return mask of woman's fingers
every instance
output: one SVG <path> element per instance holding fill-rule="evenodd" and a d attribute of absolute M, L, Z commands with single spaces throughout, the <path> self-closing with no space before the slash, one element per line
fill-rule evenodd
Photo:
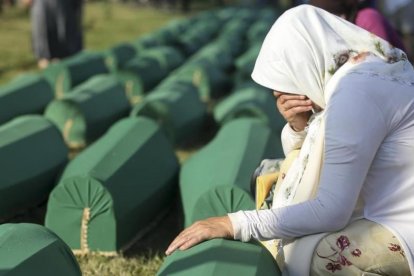
<path fill-rule="evenodd" d="M 280 98 L 284 97 L 291 98 L 306 98 L 306 96 L 305 95 L 297 94 L 287 93 L 275 91 L 273 91 L 273 93 L 274 97 L 279 98 L 280 96 Z"/>
<path fill-rule="evenodd" d="M 187 228 L 180 233 L 173 241 L 169 246 L 166 251 L 166 255 L 169 255 L 177 249 L 179 248 L 192 239 L 191 236 L 195 226 L 194 224 Z"/>
<path fill-rule="evenodd" d="M 190 238 L 186 238 L 180 234 L 180 235 L 175 238 L 171 244 L 170 244 L 165 253 L 167 255 L 169 255 L 177 249 L 184 245 L 189 239 Z"/>
<path fill-rule="evenodd" d="M 296 106 L 291 108 L 285 112 L 287 118 L 292 119 L 298 115 L 298 114 L 308 112 L 311 110 L 312 110 L 312 106 Z"/>
<path fill-rule="evenodd" d="M 186 229 L 181 232 L 173 241 L 169 246 L 166 251 L 166 255 L 169 255 L 178 249 L 183 250 L 187 249 L 203 241 L 216 238 L 229 238 L 233 237 L 233 229 L 230 220 L 227 215 L 223 217 L 215 217 L 206 219 L 195 223 Z"/>
<path fill-rule="evenodd" d="M 289 124 L 293 130 L 298 131 L 302 131 L 306 126 L 311 114 L 312 106 L 312 101 L 303 95 L 299 95 L 283 93 L 274 91 L 274 95 L 276 98 L 276 102 L 277 108 L 281 114 Z"/>
<path fill-rule="evenodd" d="M 191 237 L 181 245 L 181 246 L 177 249 L 184 250 L 188 249 L 201 242 L 205 240 L 206 239 L 201 239 L 198 237 Z"/>
<path fill-rule="evenodd" d="M 280 105 L 284 110 L 288 110 L 295 107 L 300 106 L 312 106 L 312 104 L 311 100 L 289 100 L 282 103 L 281 101 Z"/>
<path fill-rule="evenodd" d="M 169 255 L 178 249 L 183 250 L 187 249 L 209 238 L 208 233 L 209 228 L 199 222 L 197 222 L 184 230 L 177 236 L 167 249 L 165 253 Z M 214 238 L 214 236 L 210 238 Z"/>

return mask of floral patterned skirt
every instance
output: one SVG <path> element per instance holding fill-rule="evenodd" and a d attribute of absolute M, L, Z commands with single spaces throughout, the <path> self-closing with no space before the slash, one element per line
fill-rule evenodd
<path fill-rule="evenodd" d="M 366 219 L 361 219 L 353 222 L 340 231 L 329 234 L 320 240 L 314 251 L 311 263 L 310 275 L 314 276 L 333 275 L 344 276 L 363 275 L 378 275 L 407 276 L 411 275 L 408 263 L 403 250 L 398 240 L 390 231 L 379 224 Z M 284 177 L 294 157 L 290 158 L 283 160 L 262 160 L 261 169 L 255 180 L 256 188 L 256 209 L 270 209 L 275 188 Z M 281 268 L 283 266 L 283 259 L 278 254 L 278 248 L 279 240 L 270 240 L 260 242 L 266 247 L 276 260 Z"/>
<path fill-rule="evenodd" d="M 318 244 L 314 252 L 311 265 L 310 275 L 386 275 L 411 275 L 408 263 L 403 250 L 397 238 L 389 231 L 381 225 L 365 219 L 361 219 L 352 223 L 342 230 L 325 236 Z"/>

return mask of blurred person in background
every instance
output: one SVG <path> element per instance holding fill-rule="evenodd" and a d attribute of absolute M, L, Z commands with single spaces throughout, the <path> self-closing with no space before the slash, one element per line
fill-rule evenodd
<path fill-rule="evenodd" d="M 379 9 L 389 18 L 391 23 L 401 35 L 408 55 L 412 62 L 414 59 L 414 0 L 379 0 L 378 5 Z"/>
<path fill-rule="evenodd" d="M 15 6 L 16 2 L 16 0 L 0 0 L 0 13 L 3 11 L 3 7 L 4 5 Z"/>
<path fill-rule="evenodd" d="M 310 0 L 308 4 L 327 10 L 327 11 L 343 18 L 368 31 L 390 42 L 392 45 L 405 51 L 406 49 L 398 34 L 391 24 L 377 9 L 373 8 L 374 4 L 373 1 L 347 0 Z"/>
<path fill-rule="evenodd" d="M 33 51 L 38 61 L 39 68 L 45 68 L 51 60 L 64 58 L 72 55 L 82 50 L 83 46 L 82 17 L 82 5 L 83 0 L 27 0 L 31 6 L 32 38 Z"/>

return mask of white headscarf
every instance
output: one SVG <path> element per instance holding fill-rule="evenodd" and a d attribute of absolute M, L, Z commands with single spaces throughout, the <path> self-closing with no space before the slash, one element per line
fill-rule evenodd
<path fill-rule="evenodd" d="M 302 5 L 287 11 L 280 16 L 267 35 L 263 43 L 252 74 L 253 81 L 268 88 L 282 92 L 293 93 L 305 95 L 322 108 L 326 107 L 327 99 L 325 92 L 327 84 L 335 72 L 347 61 L 348 57 L 352 57 L 364 52 L 370 52 L 387 62 L 393 63 L 402 60 L 406 63 L 407 58 L 404 52 L 394 47 L 384 40 L 345 20 L 313 6 L 307 5 Z"/>
<path fill-rule="evenodd" d="M 386 41 L 351 23 L 314 6 L 302 5 L 289 10 L 279 17 L 267 35 L 264 41 L 253 71 L 252 77 L 257 83 L 270 89 L 282 92 L 305 95 L 320 107 L 325 108 L 336 86 L 344 72 L 354 71 L 360 73 L 379 74 L 387 78 L 397 77 L 399 81 L 414 82 L 413 70 L 404 52 L 394 47 Z M 322 112 L 317 115 L 309 126 L 308 133 L 297 158 L 292 164 L 274 197 L 273 208 L 277 208 L 305 201 L 315 196 L 319 183 L 319 177 L 323 162 L 325 130 L 325 116 Z M 301 268 L 304 276 L 308 270 L 314 246 L 324 234 L 307 236 L 287 245 L 278 257 L 283 257 L 288 269 L 293 266 L 296 271 Z M 304 266 L 298 269 L 298 259 Z M 292 259 L 294 263 L 290 266 L 289 263 Z M 372 62 L 363 62 L 368 59 Z"/>

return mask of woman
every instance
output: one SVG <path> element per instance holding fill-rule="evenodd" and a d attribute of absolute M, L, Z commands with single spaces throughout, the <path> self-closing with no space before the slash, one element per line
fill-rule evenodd
<path fill-rule="evenodd" d="M 242 211 L 198 222 L 181 232 L 165 252 L 170 254 L 177 249 L 184 250 L 204 240 L 220 237 L 247 241 L 253 238 L 261 240 L 282 239 L 283 250 L 277 255 L 284 260 L 284 270 L 291 275 L 320 275 L 332 273 L 346 275 L 360 274 L 367 272 L 380 274 L 383 270 L 392 275 L 406 275 L 414 272 L 413 252 L 414 238 L 411 233 L 414 225 L 414 119 L 414 71 L 405 54 L 385 41 L 350 23 L 319 8 L 303 5 L 284 12 L 267 34 L 251 77 L 258 83 L 275 91 L 278 106 L 289 123 L 285 128 L 282 135 L 284 150 L 288 152 L 297 147 L 301 148 L 298 158 L 294 161 L 274 198 L 272 209 L 256 211 Z M 308 112 L 319 107 L 322 111 L 312 116 L 304 134 L 300 123 L 308 119 Z M 392 258 L 392 263 L 386 263 L 388 258 Z M 382 259 L 378 260 L 376 254 L 380 255 Z"/>

